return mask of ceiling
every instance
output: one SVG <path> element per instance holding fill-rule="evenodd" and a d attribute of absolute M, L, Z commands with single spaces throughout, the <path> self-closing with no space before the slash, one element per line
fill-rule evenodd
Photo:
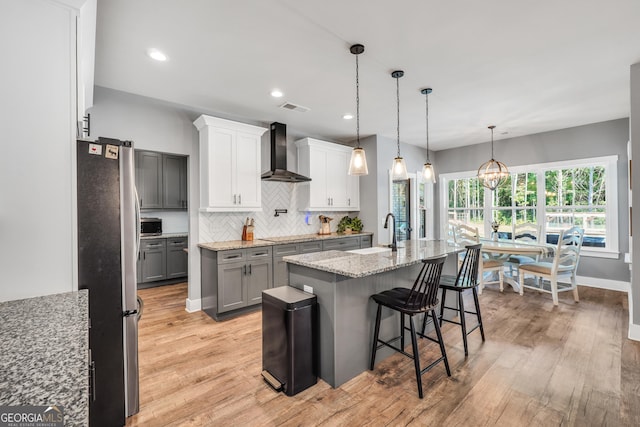
<path fill-rule="evenodd" d="M 396 82 L 389 74 L 396 69 L 406 71 L 400 81 L 400 140 L 410 144 L 425 146 L 425 97 L 419 89 L 433 87 L 429 100 L 430 149 L 438 150 L 484 142 L 491 138 L 486 126 L 496 124 L 496 140 L 629 116 L 629 65 L 640 61 L 640 2 L 636 0 L 539 0 L 532 2 L 505 0 L 466 1 L 294 0 L 98 0 L 95 85 L 167 101 L 196 110 L 248 122 L 283 122 L 293 133 L 347 143 L 356 139 L 356 120 L 343 120 L 344 113 L 355 113 L 355 56 L 348 51 L 351 44 L 365 44 L 365 52 L 360 55 L 360 135 L 378 134 L 396 140 Z M 145 54 L 148 48 L 161 49 L 170 59 L 157 63 Z M 311 108 L 305 113 L 278 108 L 285 101 Z M 278 99 L 269 96 L 273 87 L 281 89 L 285 97 Z"/>

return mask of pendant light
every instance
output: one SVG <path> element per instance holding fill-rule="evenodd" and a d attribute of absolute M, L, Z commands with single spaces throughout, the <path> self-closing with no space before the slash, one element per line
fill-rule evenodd
<path fill-rule="evenodd" d="M 503 163 L 494 159 L 493 141 L 494 125 L 488 127 L 491 131 L 491 159 L 480 166 L 478 170 L 477 176 L 481 184 L 485 187 L 493 191 L 505 181 L 509 175 L 509 172 L 506 165 Z"/>
<path fill-rule="evenodd" d="M 364 52 L 364 46 L 360 44 L 356 44 L 350 47 L 351 53 L 355 55 L 356 59 L 356 121 L 357 141 L 357 145 L 352 151 L 348 174 L 356 176 L 368 175 L 368 170 L 365 151 L 360 145 L 359 132 L 359 70 L 358 55 Z"/>
<path fill-rule="evenodd" d="M 399 89 L 399 78 L 403 77 L 404 72 L 399 70 L 391 72 L 391 76 L 396 79 L 397 111 L 397 155 L 394 159 L 392 167 L 392 180 L 407 180 L 408 178 L 406 165 L 404 159 L 400 155 L 400 124 Z"/>
<path fill-rule="evenodd" d="M 426 103 L 426 141 L 427 155 L 427 159 L 423 167 L 422 173 L 423 177 L 425 183 L 431 184 L 435 184 L 436 181 L 434 169 L 429 159 L 429 122 L 428 118 L 429 114 L 428 99 L 428 95 L 432 92 L 432 88 L 425 88 L 421 90 L 421 93 L 425 95 Z"/>

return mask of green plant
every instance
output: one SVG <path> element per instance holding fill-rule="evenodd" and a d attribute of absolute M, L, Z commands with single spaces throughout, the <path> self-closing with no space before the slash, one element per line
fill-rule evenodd
<path fill-rule="evenodd" d="M 362 221 L 357 217 L 351 218 L 347 216 L 343 216 L 339 222 L 337 230 L 340 233 L 344 233 L 348 228 L 355 232 L 359 232 L 362 231 L 363 227 Z"/>

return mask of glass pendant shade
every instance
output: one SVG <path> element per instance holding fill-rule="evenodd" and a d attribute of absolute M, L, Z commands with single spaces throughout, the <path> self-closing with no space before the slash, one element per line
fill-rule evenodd
<path fill-rule="evenodd" d="M 356 119 L 357 141 L 357 146 L 353 149 L 349 166 L 348 174 L 354 176 L 368 175 L 368 170 L 365 150 L 360 145 L 359 131 L 360 127 L 359 122 L 359 106 L 360 102 L 359 93 L 359 68 L 358 55 L 364 52 L 364 46 L 360 44 L 356 44 L 350 47 L 350 52 L 355 55 L 356 59 Z"/>
<path fill-rule="evenodd" d="M 407 170 L 405 162 L 402 157 L 395 157 L 392 168 L 392 180 L 407 180 L 408 178 Z"/>
<path fill-rule="evenodd" d="M 366 158 L 366 154 L 363 148 L 357 147 L 352 150 L 350 163 L 349 166 L 349 175 L 359 176 L 368 174 L 368 170 Z"/>
<path fill-rule="evenodd" d="M 510 174 L 506 165 L 503 163 L 494 159 L 493 152 L 493 131 L 496 126 L 490 126 L 488 127 L 491 131 L 491 159 L 480 166 L 477 173 L 477 176 L 481 184 L 488 189 L 493 191 L 506 181 Z"/>
<path fill-rule="evenodd" d="M 428 162 L 423 165 L 422 173 L 424 182 L 427 183 L 431 184 L 435 184 L 436 182 L 435 172 L 433 167 L 431 163 Z"/>

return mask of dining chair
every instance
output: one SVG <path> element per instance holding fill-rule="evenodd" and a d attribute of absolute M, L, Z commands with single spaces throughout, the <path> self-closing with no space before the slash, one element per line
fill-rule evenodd
<path fill-rule="evenodd" d="M 512 228 L 512 241 L 515 243 L 538 243 L 541 235 L 541 227 L 537 224 L 529 222 L 514 224 Z M 528 264 L 539 261 L 539 255 L 532 256 L 526 255 L 510 255 L 505 264 L 509 269 L 510 276 L 514 278 L 518 277 L 519 273 L 518 269 L 520 265 Z"/>
<path fill-rule="evenodd" d="M 467 336 L 476 329 L 480 329 L 483 342 L 485 338 L 478 296 L 477 289 L 479 286 L 478 277 L 478 271 L 481 264 L 481 244 L 466 245 L 465 256 L 456 276 L 446 275 L 442 275 L 440 281 L 440 287 L 442 291 L 440 307 L 439 322 L 441 327 L 443 321 L 461 326 L 465 356 L 465 358 L 468 354 Z M 470 290 L 473 296 L 475 307 L 475 311 L 469 311 L 465 310 L 464 305 L 463 292 Z M 447 291 L 456 291 L 458 295 L 456 307 L 446 306 L 446 295 Z M 472 314 L 476 316 L 478 324 L 468 331 L 466 324 L 466 314 Z M 444 318 L 444 309 L 457 311 L 458 315 L 459 321 L 452 320 Z M 426 317 L 423 322 L 422 332 L 423 334 L 426 326 Z"/>
<path fill-rule="evenodd" d="M 486 272 L 498 272 L 499 278 L 499 288 L 501 293 L 504 288 L 504 260 L 499 258 L 491 257 L 489 254 L 483 253 L 481 259 L 482 262 L 479 262 L 478 272 L 479 282 L 478 292 L 481 294 L 486 283 L 493 283 L 485 281 L 484 274 Z M 454 228 L 453 235 L 455 244 L 466 246 L 470 244 L 476 244 L 480 242 L 479 237 L 478 228 L 467 225 L 468 224 L 459 223 Z M 465 252 L 458 257 L 458 267 L 460 268 L 465 255 Z"/>
<path fill-rule="evenodd" d="M 414 283 L 412 288 L 395 288 L 372 295 L 372 299 L 378 304 L 371 355 L 370 370 L 374 369 L 375 360 L 377 349 L 386 346 L 414 360 L 418 392 L 419 397 L 423 399 L 422 381 L 421 376 L 440 362 L 444 362 L 447 374 L 451 376 L 448 360 L 435 310 L 438 306 L 438 290 L 443 264 L 448 255 L 444 255 L 436 258 L 422 260 L 423 265 Z M 386 341 L 379 339 L 381 316 L 383 306 L 400 313 L 400 335 Z M 425 368 L 421 369 L 417 339 L 417 335 L 438 343 L 440 347 L 441 357 L 434 361 Z M 430 315 L 433 322 L 437 339 L 432 338 L 424 334 L 424 325 L 421 332 L 416 332 L 414 317 L 418 314 L 424 314 L 425 320 Z M 405 330 L 410 331 L 412 347 L 412 353 L 405 352 Z M 409 317 L 410 328 L 405 327 L 405 315 Z M 392 344 L 400 339 L 400 348 Z"/>
<path fill-rule="evenodd" d="M 525 287 L 552 294 L 553 304 L 558 306 L 558 292 L 572 290 L 575 302 L 579 302 L 579 298 L 576 280 L 576 273 L 580 256 L 580 252 L 583 241 L 584 233 L 583 229 L 577 227 L 573 227 L 569 229 L 561 231 L 558 239 L 558 243 L 552 259 L 548 259 L 519 266 L 520 295 L 522 295 Z M 542 279 L 541 281 L 533 285 L 525 284 L 524 278 L 525 274 L 533 275 Z M 558 287 L 558 280 L 570 278 L 570 286 Z M 550 283 L 550 290 L 544 289 L 545 279 Z"/>

